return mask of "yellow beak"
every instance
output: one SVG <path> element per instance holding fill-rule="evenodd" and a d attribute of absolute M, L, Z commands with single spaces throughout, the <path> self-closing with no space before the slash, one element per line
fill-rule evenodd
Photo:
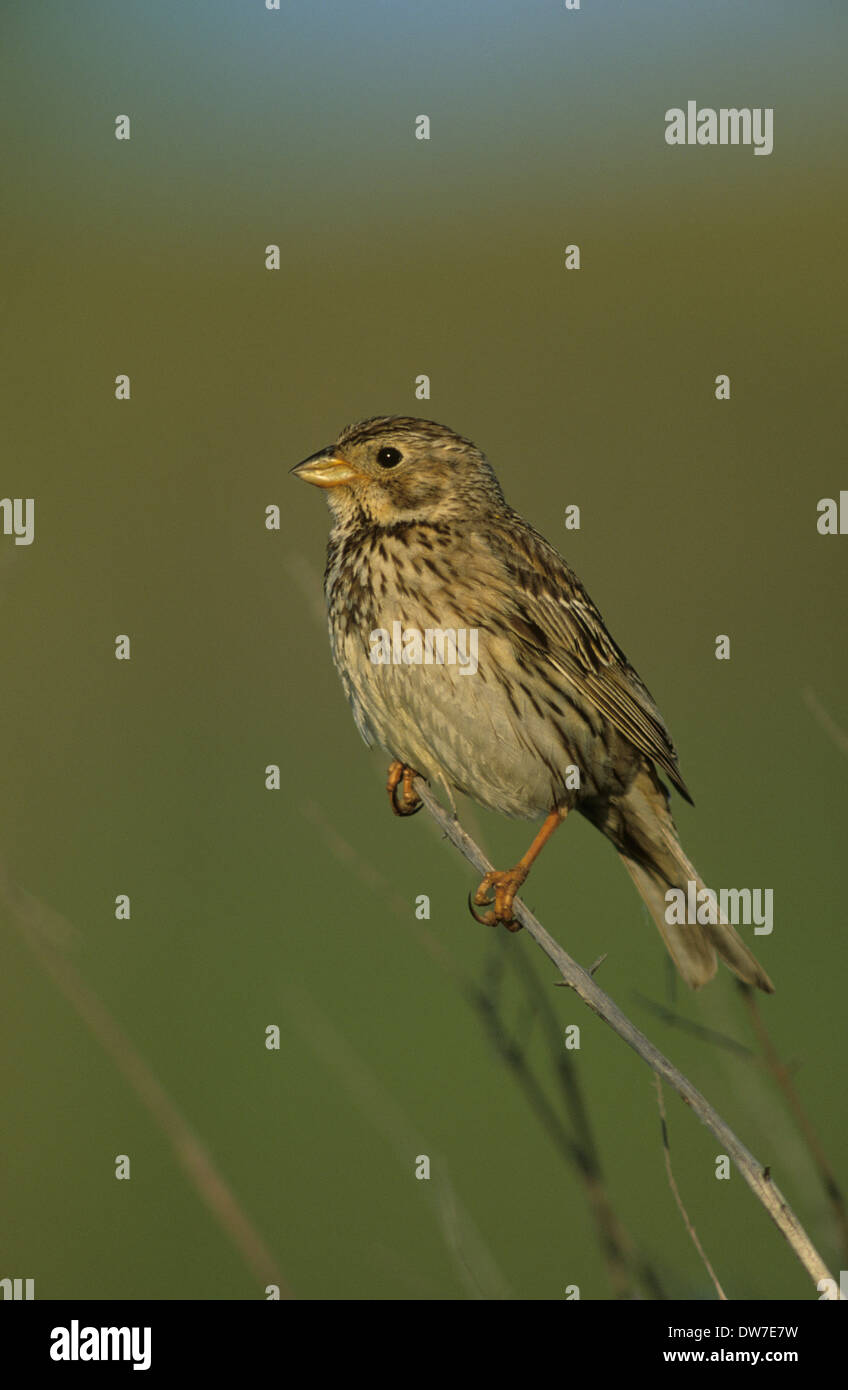
<path fill-rule="evenodd" d="M 290 470 L 294 475 L 318 487 L 331 488 L 347 485 L 363 475 L 344 459 L 336 454 L 329 448 L 311 456 Z"/>

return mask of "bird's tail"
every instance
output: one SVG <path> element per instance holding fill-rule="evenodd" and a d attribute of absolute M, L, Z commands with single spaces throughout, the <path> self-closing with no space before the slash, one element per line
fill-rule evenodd
<path fill-rule="evenodd" d="M 696 990 L 715 976 L 718 954 L 740 979 L 768 993 L 775 992 L 771 980 L 749 948 L 721 912 L 714 894 L 707 908 L 704 883 L 682 849 L 667 804 L 665 790 L 651 770 L 651 776 L 641 773 L 619 808 L 625 813 L 618 827 L 620 833 L 613 836 L 622 859 L 655 922 L 678 970 L 689 986 Z M 669 904 L 666 895 L 670 889 L 681 890 L 687 907 L 692 902 L 705 909 L 696 914 L 712 920 L 691 922 L 688 910 L 684 923 L 668 922 Z"/>
<path fill-rule="evenodd" d="M 689 986 L 696 990 L 712 979 L 716 972 L 718 954 L 740 979 L 768 993 L 774 993 L 774 987 L 769 977 L 732 925 L 723 918 L 716 905 L 716 922 L 672 924 L 666 920 L 668 903 L 665 895 L 670 888 L 681 889 L 688 899 L 688 885 L 694 882 L 696 895 L 706 887 L 680 849 L 680 871 L 672 880 L 621 854 L 622 859 L 652 916 L 681 975 Z"/>

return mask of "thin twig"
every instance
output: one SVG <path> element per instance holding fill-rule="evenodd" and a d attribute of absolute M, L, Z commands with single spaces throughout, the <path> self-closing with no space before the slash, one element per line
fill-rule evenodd
<path fill-rule="evenodd" d="M 509 1034 L 496 1004 L 497 987 L 482 988 L 469 978 L 442 941 L 429 929 L 425 920 L 410 919 L 407 901 L 391 888 L 388 879 L 345 840 L 321 807 L 311 799 L 302 806 L 303 816 L 320 831 L 328 851 L 363 883 L 370 893 L 379 892 L 406 926 L 457 986 L 466 1000 L 476 1009 L 504 1061 L 560 1154 L 576 1168 L 596 1223 L 602 1255 L 607 1265 L 611 1285 L 617 1297 L 632 1296 L 624 1282 L 638 1277 L 654 1299 L 663 1297 L 659 1279 L 646 1257 L 637 1248 L 613 1208 L 606 1186 L 586 1107 L 581 1096 L 578 1075 L 563 1054 L 559 1023 L 526 954 L 496 953 L 500 967 L 508 957 L 522 977 L 527 995 L 533 988 L 534 1017 L 541 1017 L 546 1025 L 557 1078 L 564 1093 L 569 1114 L 579 1139 L 572 1139 L 514 1037 Z M 430 826 L 435 837 L 444 838 L 435 822 Z"/>
<path fill-rule="evenodd" d="M 521 901 L 516 898 L 513 909 L 515 917 L 558 969 L 563 979 L 592 1011 L 606 1023 L 662 1078 L 676 1091 L 717 1139 L 791 1247 L 817 1287 L 824 1279 L 833 1281 L 828 1269 L 766 1168 L 752 1155 L 726 1123 L 693 1085 L 632 1023 L 586 972 L 565 952 Z M 492 870 L 492 866 L 455 817 L 447 813 L 423 779 L 417 777 L 414 786 L 429 812 L 453 844 L 482 876 Z"/>
<path fill-rule="evenodd" d="M 678 1189 L 672 1170 L 667 1120 L 660 1078 L 655 1074 L 654 1079 L 656 1087 L 666 1170 L 670 1187 L 685 1225 L 715 1287 L 720 1300 L 727 1301 L 725 1294 L 702 1245 L 696 1231 L 689 1218 Z"/>
<path fill-rule="evenodd" d="M 575 1137 L 569 1139 L 577 1172 L 584 1186 L 597 1229 L 602 1253 L 607 1263 L 611 1284 L 618 1297 L 638 1296 L 623 1287 L 623 1278 L 640 1281 L 653 1299 L 665 1298 L 658 1274 L 631 1236 L 616 1212 L 609 1193 L 582 1086 L 580 1071 L 564 1046 L 561 1020 L 539 977 L 533 960 L 524 952 L 505 951 L 498 954 L 509 960 L 516 974 L 522 978 L 528 996 L 532 996 L 534 1015 L 545 1029 L 556 1078 Z"/>
<path fill-rule="evenodd" d="M 835 1175 L 816 1131 L 803 1106 L 800 1098 L 793 1084 L 789 1069 L 781 1060 L 768 1031 L 752 990 L 744 987 L 741 991 L 763 1050 L 766 1064 L 784 1095 L 809 1150 L 830 1204 L 839 1230 L 844 1257 L 848 1258 L 848 1217 L 843 1196 Z"/>
<path fill-rule="evenodd" d="M 619 1222 L 608 1196 L 588 1122 L 573 1137 L 568 1131 L 532 1069 L 525 1050 L 507 1030 L 496 1003 L 485 989 L 468 988 L 468 997 L 476 1007 L 505 1066 L 509 1068 L 543 1127 L 564 1159 L 574 1166 L 582 1183 L 597 1230 L 601 1252 L 605 1262 L 614 1296 L 619 1299 L 634 1297 L 633 1245 Z"/>

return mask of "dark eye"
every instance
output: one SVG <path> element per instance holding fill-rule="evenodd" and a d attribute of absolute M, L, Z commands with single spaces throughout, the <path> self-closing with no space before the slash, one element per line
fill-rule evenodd
<path fill-rule="evenodd" d="M 387 446 L 380 449 L 377 454 L 377 461 L 380 466 L 387 469 L 396 467 L 400 462 L 402 458 L 401 452 L 397 449 L 391 446 Z"/>

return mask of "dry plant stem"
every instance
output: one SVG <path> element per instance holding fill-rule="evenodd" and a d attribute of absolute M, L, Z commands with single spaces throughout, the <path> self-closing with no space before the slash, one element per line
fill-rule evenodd
<path fill-rule="evenodd" d="M 577 1073 L 559 1045 L 559 1018 L 526 953 L 494 953 L 501 967 L 508 963 L 522 978 L 526 992 L 533 991 L 532 1008 L 534 1019 L 541 1019 L 547 1024 L 558 1078 L 566 1099 L 575 1134 L 572 1138 L 499 1014 L 495 989 L 468 979 L 441 940 L 436 938 L 423 921 L 415 920 L 413 929 L 420 944 L 457 987 L 481 1019 L 497 1049 L 559 1153 L 577 1169 L 596 1225 L 600 1246 L 616 1298 L 630 1298 L 638 1281 L 655 1300 L 665 1297 L 657 1275 L 617 1217 L 607 1191 Z M 320 806 L 312 800 L 303 805 L 303 817 L 322 834 L 327 851 L 371 892 L 383 895 L 401 922 L 409 929 L 407 901 L 392 891 L 386 878 L 346 842 Z M 459 1198 L 453 1192 L 452 1201 L 458 1205 Z"/>
<path fill-rule="evenodd" d="M 632 1254 L 607 1195 L 600 1170 L 588 1135 L 573 1138 L 568 1134 L 528 1064 L 522 1050 L 509 1035 L 497 1010 L 483 988 L 475 991 L 467 990 L 471 1001 L 477 1008 L 504 1063 L 511 1071 L 541 1123 L 566 1161 L 574 1165 L 581 1180 L 596 1225 L 602 1255 L 606 1263 L 611 1286 L 616 1299 L 634 1297 L 636 1280 L 630 1267 Z"/>
<path fill-rule="evenodd" d="M 766 1170 L 741 1142 L 726 1123 L 693 1085 L 632 1023 L 586 972 L 564 951 L 520 900 L 515 899 L 514 916 L 558 969 L 564 982 L 647 1063 L 650 1068 L 676 1091 L 717 1139 L 791 1247 L 815 1284 L 832 1276 L 795 1215 Z M 479 873 L 486 875 L 493 867 L 455 817 L 446 812 L 426 783 L 419 777 L 413 786 L 429 812 L 448 838 Z"/>
<path fill-rule="evenodd" d="M 815 1164 L 839 1229 L 844 1258 L 848 1258 L 848 1216 L 840 1187 L 820 1140 L 802 1104 L 794 1085 L 788 1068 L 781 1060 L 768 1032 L 752 990 L 740 983 L 740 988 L 754 1027 L 763 1049 L 766 1064 L 786 1099 Z"/>
<path fill-rule="evenodd" d="M 715 1287 L 720 1300 L 727 1301 L 725 1294 L 701 1243 L 696 1231 L 689 1218 L 677 1186 L 672 1167 L 666 1114 L 662 1092 L 662 1082 L 656 1073 L 654 1079 L 656 1087 L 666 1170 L 670 1187 L 684 1223 Z"/>
<path fill-rule="evenodd" d="M 507 961 L 521 980 L 532 1009 L 532 1019 L 541 1023 L 545 1031 L 557 1081 L 573 1132 L 569 1132 L 531 1068 L 514 1032 L 510 1033 L 499 1010 L 496 997 L 486 983 L 465 989 L 488 1027 L 506 1065 L 510 1067 L 527 1100 L 562 1156 L 573 1165 L 583 1185 L 615 1298 L 638 1298 L 640 1285 L 651 1299 L 661 1300 L 666 1296 L 654 1267 L 635 1244 L 612 1204 L 583 1096 L 579 1069 L 562 1046 L 561 1021 L 527 953 L 505 950 L 497 954 L 502 965 Z"/>

